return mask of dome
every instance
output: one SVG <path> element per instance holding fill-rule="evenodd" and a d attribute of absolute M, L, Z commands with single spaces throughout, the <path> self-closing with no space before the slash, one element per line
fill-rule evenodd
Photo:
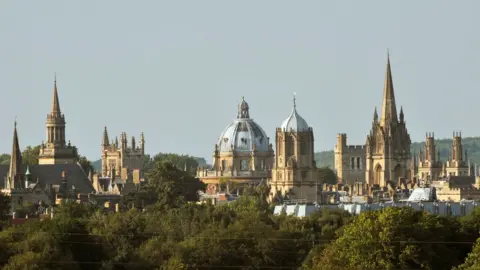
<path fill-rule="evenodd" d="M 218 149 L 221 152 L 231 152 L 233 147 L 238 152 L 250 152 L 254 150 L 261 152 L 269 152 L 269 139 L 264 131 L 254 120 L 249 117 L 249 107 L 242 96 L 242 101 L 238 108 L 237 118 L 234 122 L 227 126 L 220 136 L 217 143 Z"/>
<path fill-rule="evenodd" d="M 296 110 L 296 103 L 295 98 L 294 96 L 292 112 L 291 113 L 283 122 L 281 126 L 282 131 L 283 130 L 297 132 L 304 132 L 309 130 L 309 127 L 307 123 L 304 118 L 301 117 Z"/>

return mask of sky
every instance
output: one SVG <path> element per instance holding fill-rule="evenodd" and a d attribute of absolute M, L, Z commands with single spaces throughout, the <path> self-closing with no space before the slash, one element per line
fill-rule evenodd
<path fill-rule="evenodd" d="M 21 148 L 40 144 L 45 138 L 45 119 L 51 108 L 54 76 L 56 72 L 61 109 L 67 120 L 66 136 L 89 160 L 99 159 L 103 127 L 107 126 L 111 138 L 123 132 L 137 137 L 144 131 L 147 153 L 169 152 L 204 157 L 210 162 L 215 143 L 223 130 L 236 116 L 238 103 L 243 95 L 250 106 L 250 115 L 274 141 L 275 130 L 290 113 L 292 106 L 292 94 L 296 92 L 297 110 L 314 130 L 316 151 L 334 148 L 337 133 L 347 133 L 348 144 L 364 144 L 372 123 L 374 107 L 381 105 L 387 50 L 390 54 L 397 107 L 403 106 L 408 129 L 413 142 L 423 140 L 426 132 L 435 132 L 436 138 L 450 138 L 453 131 L 462 131 L 463 136 L 480 136 L 479 114 L 480 54 L 479 16 L 480 0 L 451 1 L 443 0 L 401 1 L 317 1 L 248 0 L 242 1 L 180 1 L 141 0 L 26 1 L 4 0 L 0 4 L 0 90 L 2 94 L 0 121 L 0 152 L 11 152 L 13 124 L 16 117 Z"/>

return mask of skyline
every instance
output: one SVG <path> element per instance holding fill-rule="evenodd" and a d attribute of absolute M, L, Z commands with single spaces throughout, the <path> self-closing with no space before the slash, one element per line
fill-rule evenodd
<path fill-rule="evenodd" d="M 255 3 L 256 10 L 244 5 L 218 2 L 191 3 L 188 10 L 178 3 L 146 1 L 136 5 L 123 1 L 69 3 L 58 1 L 43 3 L 30 2 L 28 8 L 11 0 L 0 12 L 0 30 L 5 40 L 0 46 L 0 87 L 5 95 L 0 124 L 4 127 L 0 133 L 0 152 L 10 153 L 14 119 L 17 115 L 20 146 L 39 145 L 45 138 L 45 120 L 51 106 L 54 75 L 56 71 L 60 104 L 67 121 L 66 138 L 92 161 L 99 159 L 103 127 L 107 126 L 110 136 L 117 136 L 123 131 L 138 138 L 142 131 L 146 135 L 146 153 L 169 152 L 202 157 L 211 163 L 211 154 L 220 132 L 235 119 L 237 106 L 243 95 L 250 106 L 251 117 L 262 127 L 273 142 L 275 130 L 290 113 L 295 91 L 298 112 L 314 130 L 316 151 L 333 149 L 337 133 L 348 133 L 348 144 L 364 144 L 373 118 L 374 107 L 381 108 L 387 51 L 389 47 L 397 109 L 403 106 L 408 129 L 414 142 L 423 140 L 426 132 L 435 132 L 436 138 L 450 138 L 453 130 L 459 130 L 466 137 L 480 135 L 475 116 L 480 114 L 475 97 L 476 88 L 480 83 L 478 66 L 480 38 L 475 35 L 475 27 L 480 21 L 474 14 L 480 3 L 467 1 L 453 5 L 445 1 L 426 1 L 417 3 L 414 10 L 400 3 L 365 2 L 317 3 L 312 1 L 297 5 L 282 1 Z M 109 21 L 104 20 L 104 13 L 109 13 Z"/>

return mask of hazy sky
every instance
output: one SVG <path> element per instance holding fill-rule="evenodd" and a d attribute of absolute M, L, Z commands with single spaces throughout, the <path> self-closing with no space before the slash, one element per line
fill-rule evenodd
<path fill-rule="evenodd" d="M 81 153 L 93 160 L 99 159 L 103 127 L 107 124 L 111 138 L 125 131 L 128 136 L 145 133 L 147 153 L 172 152 L 205 157 L 210 162 L 214 145 L 221 132 L 236 116 L 237 105 L 243 95 L 251 107 L 250 114 L 264 129 L 273 142 L 275 128 L 290 114 L 292 103 L 292 93 L 296 91 L 298 111 L 315 130 L 315 150 L 333 149 L 338 132 L 348 133 L 348 144 L 363 144 L 371 126 L 374 108 L 381 105 L 387 47 L 390 51 L 397 106 L 403 105 L 408 128 L 413 141 L 423 140 L 426 131 L 435 132 L 436 137 L 451 137 L 453 130 L 461 130 L 464 136 L 480 136 L 479 114 L 480 60 L 480 0 L 446 1 L 437 0 L 407 1 L 279 1 L 207 1 L 122 1 L 118 0 L 48 1 L 4 1 L 0 2 L 0 86 L 2 97 L 0 125 L 0 152 L 10 152 L 14 119 L 17 115 L 21 147 L 40 144 L 45 138 L 45 119 L 51 107 L 54 75 L 56 71 L 61 107 L 67 119 L 67 140 L 78 146 Z"/>

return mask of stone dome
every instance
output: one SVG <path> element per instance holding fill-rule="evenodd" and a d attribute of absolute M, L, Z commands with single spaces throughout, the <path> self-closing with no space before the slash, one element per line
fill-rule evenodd
<path fill-rule="evenodd" d="M 296 109 L 296 103 L 295 98 L 294 96 L 293 102 L 293 106 L 291 114 L 284 120 L 281 126 L 281 129 L 286 131 L 301 132 L 305 132 L 309 130 L 309 127 L 307 123 L 304 118 L 299 115 Z"/>
<path fill-rule="evenodd" d="M 269 139 L 264 131 L 249 115 L 249 106 L 242 96 L 242 102 L 239 104 L 237 118 L 231 124 L 227 126 L 221 134 L 217 142 L 218 150 L 221 152 L 230 152 L 234 150 L 238 152 L 250 152 L 254 150 L 261 152 L 269 152 Z"/>

